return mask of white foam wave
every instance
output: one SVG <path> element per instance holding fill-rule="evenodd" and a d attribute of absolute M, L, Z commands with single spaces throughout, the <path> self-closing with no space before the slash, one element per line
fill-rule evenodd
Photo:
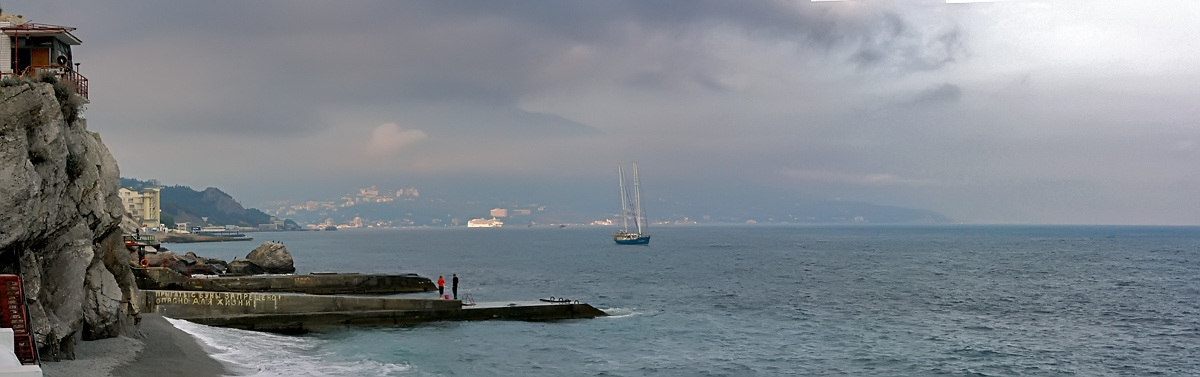
<path fill-rule="evenodd" d="M 606 308 L 601 310 L 610 315 L 602 318 L 624 318 L 629 317 L 640 314 L 635 308 Z"/>
<path fill-rule="evenodd" d="M 182 320 L 166 318 L 176 327 L 194 336 L 203 342 L 212 352 L 211 356 L 225 364 L 231 372 L 238 376 L 265 377 L 300 376 L 394 376 L 410 370 L 411 366 L 404 364 L 395 364 L 372 360 L 361 355 L 338 355 L 320 350 L 329 341 L 303 336 L 289 336 L 226 328 L 213 327 Z"/>

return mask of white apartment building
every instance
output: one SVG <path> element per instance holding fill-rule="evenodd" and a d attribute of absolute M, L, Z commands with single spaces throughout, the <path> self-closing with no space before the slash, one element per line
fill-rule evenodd
<path fill-rule="evenodd" d="M 121 199 L 122 205 L 131 216 L 143 226 L 148 227 L 158 227 L 160 223 L 160 188 L 143 188 L 140 192 L 121 187 L 119 190 L 119 195 Z"/>

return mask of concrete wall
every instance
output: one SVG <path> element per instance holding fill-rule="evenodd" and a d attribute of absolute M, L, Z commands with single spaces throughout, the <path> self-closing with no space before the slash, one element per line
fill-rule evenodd
<path fill-rule="evenodd" d="M 15 72 L 14 71 L 12 60 L 12 45 L 9 36 L 5 35 L 0 36 L 0 73 L 10 74 Z M 6 27 L 11 26 L 11 22 L 0 22 L 0 27 Z"/>
<path fill-rule="evenodd" d="M 157 267 L 134 269 L 139 289 L 147 290 L 190 290 L 220 292 L 290 292 L 316 294 L 366 294 L 423 292 L 436 290 L 436 287 L 430 279 L 414 275 L 328 274 L 298 275 L 265 275 L 209 278 L 186 278 L 173 270 Z"/>
<path fill-rule="evenodd" d="M 500 319 L 535 321 L 599 317 L 607 314 L 587 304 L 557 304 L 537 303 L 515 304 L 500 306 L 462 308 L 460 300 L 420 299 L 379 297 L 323 296 L 297 294 L 242 293 L 175 291 L 145 291 L 145 311 L 213 326 L 231 327 L 249 330 L 288 333 L 300 333 L 352 326 L 398 326 L 437 321 L 466 321 Z"/>
<path fill-rule="evenodd" d="M 144 291 L 147 312 L 155 312 L 171 318 L 190 319 L 196 318 L 247 315 L 274 314 L 301 314 L 327 312 L 351 312 L 389 310 L 398 311 L 460 309 L 462 303 L 458 300 L 344 296 L 327 296 L 296 294 L 170 291 Z"/>

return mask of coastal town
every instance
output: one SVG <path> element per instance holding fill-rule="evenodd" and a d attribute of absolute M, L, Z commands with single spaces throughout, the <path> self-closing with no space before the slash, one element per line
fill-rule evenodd
<path fill-rule="evenodd" d="M 357 193 L 347 194 L 334 201 L 316 201 L 310 200 L 302 202 L 280 201 L 268 203 L 272 206 L 262 211 L 280 218 L 287 218 L 308 222 L 306 226 L 310 229 L 347 228 L 380 228 L 428 226 L 501 227 L 505 218 L 514 218 L 519 222 L 525 217 L 524 223 L 533 223 L 530 216 L 547 210 L 547 206 L 535 204 L 526 205 L 521 208 L 493 208 L 478 217 L 458 216 L 435 217 L 412 212 L 406 209 L 398 219 L 372 219 L 357 215 L 339 222 L 337 218 L 348 213 L 359 213 L 354 210 L 370 207 L 378 214 L 380 208 L 420 208 L 427 203 L 443 204 L 447 207 L 454 207 L 443 199 L 426 199 L 423 203 L 420 192 L 416 187 L 399 188 L 392 190 L 381 190 L 374 185 L 358 189 Z"/>
<path fill-rule="evenodd" d="M 215 188 L 196 191 L 186 187 L 163 185 L 154 180 L 144 181 L 122 177 L 121 197 L 124 207 L 148 230 L 175 233 L 199 233 L 293 231 L 328 231 L 341 229 L 451 227 L 485 228 L 516 227 L 621 226 L 618 206 L 587 211 L 572 210 L 543 203 L 491 198 L 487 201 L 456 199 L 441 193 L 429 193 L 414 186 L 387 188 L 370 185 L 330 200 L 281 200 L 264 203 L 261 209 L 243 208 L 235 198 Z M 646 220 L 649 225 L 692 225 L 708 223 L 745 224 L 863 224 L 877 222 L 946 222 L 945 218 L 937 214 L 836 200 L 774 207 L 753 207 L 733 215 L 687 214 L 698 206 L 657 200 L 653 203 L 654 215 Z M 176 201 L 189 200 L 192 207 L 207 206 L 211 209 L 191 208 Z M 222 215 L 221 211 L 246 215 L 231 217 Z"/>
<path fill-rule="evenodd" d="M 456 226 L 497 228 L 504 225 L 504 220 L 510 220 L 510 224 L 537 225 L 534 216 L 547 210 L 547 206 L 534 204 L 521 208 L 492 208 L 484 211 L 477 217 L 436 217 L 428 212 L 445 210 L 440 207 L 454 207 L 441 199 L 421 199 L 419 190 L 412 187 L 401 189 L 382 191 L 373 186 L 362 188 L 355 194 L 344 196 L 335 201 L 273 202 L 275 206 L 262 211 L 269 216 L 269 221 L 256 224 L 217 224 L 206 217 L 193 217 L 200 221 L 188 222 L 163 213 L 163 188 L 152 185 L 146 186 L 138 185 L 119 188 L 121 200 L 128 213 L 148 231 L 171 233 L 223 234 L 233 232 L 289 231 L 300 230 L 323 231 L 352 228 L 449 227 Z M 360 212 L 369 212 L 381 217 L 400 216 L 399 219 L 387 220 L 362 216 Z M 593 225 L 610 225 L 612 220 L 596 220 Z M 164 221 L 171 216 L 173 221 Z M 560 225 L 555 222 L 545 225 Z M 422 208 L 415 211 L 412 207 Z"/>

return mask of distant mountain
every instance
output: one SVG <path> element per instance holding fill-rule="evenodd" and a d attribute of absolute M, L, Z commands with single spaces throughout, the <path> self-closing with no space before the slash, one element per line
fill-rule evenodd
<path fill-rule="evenodd" d="M 703 201 L 686 203 L 657 200 L 646 204 L 658 214 L 662 221 L 673 222 L 693 221 L 698 222 L 742 223 L 751 221 L 759 223 L 805 223 L 820 224 L 843 223 L 906 224 L 940 224 L 953 222 L 953 220 L 937 212 L 919 209 L 880 205 L 870 203 L 850 201 L 783 198 L 759 198 L 752 200 L 744 200 L 740 203 Z"/>
<path fill-rule="evenodd" d="M 197 191 L 185 186 L 159 186 L 158 182 L 153 180 L 145 181 L 128 178 L 121 178 L 121 186 L 135 190 L 139 190 L 145 187 L 160 187 L 160 204 L 165 224 L 169 219 L 171 223 L 185 222 L 196 225 L 221 225 L 254 226 L 271 222 L 271 216 L 257 209 L 244 207 L 228 194 L 214 187 L 210 187 L 202 191 Z"/>
<path fill-rule="evenodd" d="M 546 196 L 517 198 L 515 194 L 502 198 L 495 196 L 486 197 L 449 194 L 441 190 L 421 189 L 422 195 L 396 194 L 397 190 L 377 190 L 372 186 L 336 199 L 321 201 L 280 201 L 263 207 L 267 213 L 309 224 L 344 224 L 354 226 L 464 226 L 468 219 L 489 217 L 492 208 L 507 208 L 508 216 L 503 219 L 505 226 L 566 223 L 583 224 L 607 220 L 618 220 L 617 206 L 606 201 L 574 199 L 600 196 L 568 190 L 558 190 L 572 194 L 565 197 Z M 757 193 L 744 195 L 708 194 L 693 189 L 690 196 L 671 194 L 642 200 L 650 221 L 656 223 L 770 223 L 813 224 L 928 224 L 951 223 L 952 219 L 933 211 L 852 201 L 808 199 L 774 193 Z"/>

